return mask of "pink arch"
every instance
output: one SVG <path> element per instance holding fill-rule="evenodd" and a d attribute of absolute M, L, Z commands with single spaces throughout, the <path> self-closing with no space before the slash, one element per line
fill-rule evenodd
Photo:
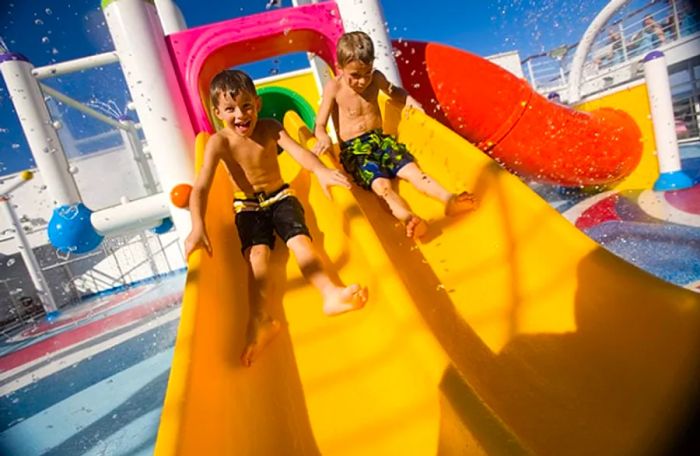
<path fill-rule="evenodd" d="M 343 31 L 340 15 L 335 2 L 324 2 L 292 8 L 286 8 L 229 20 L 186 30 L 167 36 L 167 42 L 192 123 L 196 132 L 212 131 L 206 107 L 209 83 L 218 72 L 229 67 L 271 57 L 285 53 L 302 51 L 313 52 L 332 66 L 335 64 L 335 44 Z"/>

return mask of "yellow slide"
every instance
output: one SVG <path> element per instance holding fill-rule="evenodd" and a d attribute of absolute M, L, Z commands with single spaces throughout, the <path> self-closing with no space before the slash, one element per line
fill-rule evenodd
<path fill-rule="evenodd" d="M 455 191 L 474 190 L 481 204 L 476 212 L 455 218 L 444 218 L 440 205 L 401 183 L 400 190 L 414 210 L 430 222 L 430 232 L 422 243 L 411 242 L 375 196 L 363 190 L 334 189 L 334 202 L 324 197 L 315 180 L 282 153 L 283 171 L 305 206 L 308 225 L 331 270 L 347 283 L 358 282 L 369 286 L 370 300 L 362 311 L 331 318 L 322 315 L 320 295 L 304 281 L 285 247 L 278 242 L 271 259 L 276 284 L 272 312 L 287 324 L 252 368 L 243 368 L 239 361 L 247 318 L 247 274 L 233 223 L 231 188 L 225 171 L 219 167 L 208 207 L 207 224 L 214 250 L 213 258 L 199 251 L 190 260 L 179 332 L 156 448 L 156 455 L 295 455 L 636 454 L 667 443 L 683 421 L 700 365 L 700 295 L 657 279 L 605 251 L 570 224 L 515 177 L 445 127 L 417 112 L 402 118 L 398 109 L 387 107 L 386 123 L 413 151 L 424 170 Z M 304 142 L 310 134 L 295 116 L 288 114 L 284 126 Z M 199 155 L 206 139 L 200 136 L 197 147 Z"/>

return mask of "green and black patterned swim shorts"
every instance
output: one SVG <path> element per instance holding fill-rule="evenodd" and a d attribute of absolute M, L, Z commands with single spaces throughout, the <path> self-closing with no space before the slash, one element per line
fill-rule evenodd
<path fill-rule="evenodd" d="M 369 190 L 373 181 L 377 178 L 394 178 L 402 167 L 414 161 L 413 157 L 404 144 L 398 142 L 395 137 L 388 135 L 377 129 L 342 143 L 341 147 L 340 160 L 344 168 L 359 186 Z"/>

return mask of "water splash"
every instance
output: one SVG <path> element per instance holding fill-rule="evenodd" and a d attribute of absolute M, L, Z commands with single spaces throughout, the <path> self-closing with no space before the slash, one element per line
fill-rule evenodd
<path fill-rule="evenodd" d="M 127 111 L 127 105 L 123 108 L 119 107 L 114 100 L 109 100 L 106 102 L 99 100 L 95 99 L 91 99 L 85 104 L 100 112 L 116 119 L 122 118 L 126 115 Z"/>

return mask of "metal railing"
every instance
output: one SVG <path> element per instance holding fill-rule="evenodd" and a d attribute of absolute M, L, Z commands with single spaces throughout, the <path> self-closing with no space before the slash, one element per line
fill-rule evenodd
<path fill-rule="evenodd" d="M 604 27 L 594 41 L 591 51 L 587 57 L 584 69 L 584 79 L 598 75 L 600 71 L 619 66 L 638 60 L 651 50 L 677 40 L 694 34 L 700 31 L 700 20 L 697 8 L 686 0 L 669 0 L 667 1 L 653 1 Z M 524 74 L 532 86 L 540 92 L 556 91 L 566 88 L 572 59 L 578 43 L 573 43 L 525 58 L 522 62 Z"/>
<path fill-rule="evenodd" d="M 129 286 L 134 283 L 171 274 L 185 268 L 184 256 L 175 233 L 159 235 L 147 230 L 124 235 L 109 237 L 103 241 L 100 249 L 83 255 L 64 256 L 48 244 L 34 249 L 42 271 L 46 277 L 59 310 L 79 303 L 85 298 Z M 31 282 L 21 266 L 22 258 L 18 255 L 3 257 L 14 266 L 0 282 L 0 335 L 10 335 L 18 329 L 35 323 L 44 313 Z"/>
<path fill-rule="evenodd" d="M 27 295 L 19 278 L 7 278 L 5 279 L 0 279 L 0 337 L 7 337 L 19 329 L 35 322 L 46 313 L 44 310 L 41 303 L 35 295 Z"/>

